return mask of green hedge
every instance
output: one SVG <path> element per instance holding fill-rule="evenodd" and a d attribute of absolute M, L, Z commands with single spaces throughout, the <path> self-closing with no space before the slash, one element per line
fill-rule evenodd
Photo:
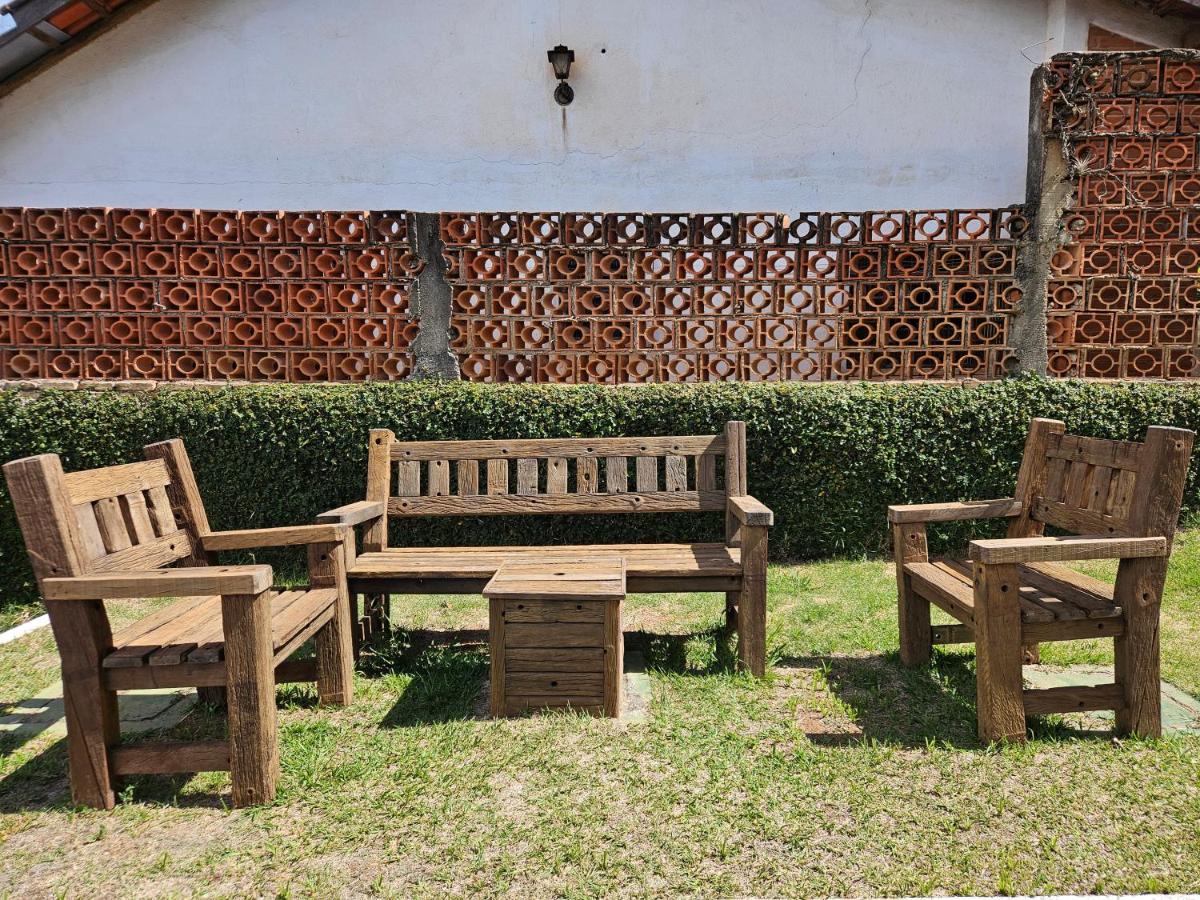
<path fill-rule="evenodd" d="M 140 459 L 144 443 L 180 435 L 188 445 L 214 528 L 247 527 L 310 521 L 317 512 L 361 497 L 365 481 L 365 441 L 370 427 L 391 427 L 401 439 L 443 439 L 708 433 L 735 417 L 748 421 L 750 491 L 776 510 L 771 553 L 778 560 L 880 552 L 887 546 L 886 504 L 1003 496 L 1010 492 L 1028 419 L 1036 415 L 1064 418 L 1071 430 L 1104 437 L 1139 439 L 1148 423 L 1200 427 L 1200 386 L 1193 384 L 1104 384 L 1024 378 L 975 386 L 903 384 L 719 384 L 694 386 L 574 387 L 495 386 L 460 383 L 399 383 L 344 386 L 263 386 L 147 392 L 48 391 L 28 400 L 11 391 L 0 393 L 0 462 L 38 452 L 59 452 L 68 470 Z M 721 528 L 713 515 L 679 516 L 547 517 L 408 521 L 392 540 L 410 544 L 712 539 Z M 0 594 L 6 604 L 33 598 L 32 580 L 10 503 L 0 487 Z M 1200 466 L 1192 466 L 1186 499 L 1190 508 L 1200 506 Z M 963 536 L 962 528 L 937 535 L 943 543 Z"/>

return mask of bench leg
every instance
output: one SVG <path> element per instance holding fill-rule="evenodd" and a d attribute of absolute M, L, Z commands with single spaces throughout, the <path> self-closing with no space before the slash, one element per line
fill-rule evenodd
<path fill-rule="evenodd" d="M 53 601 L 47 604 L 56 641 L 61 653 L 63 693 L 67 731 L 68 762 L 72 797 L 76 804 L 111 810 L 115 804 L 114 782 L 108 750 L 119 742 L 120 732 L 116 692 L 104 689 L 101 677 L 101 636 L 109 634 L 107 620 L 100 601 Z"/>
<path fill-rule="evenodd" d="M 229 742 L 233 806 L 242 808 L 274 800 L 279 771 L 274 671 L 272 660 L 271 617 L 271 591 L 255 595 L 230 595 L 222 598 L 222 616 L 224 629 L 227 677 Z"/>
<path fill-rule="evenodd" d="M 767 545 L 767 528 L 743 527 L 741 531 L 741 545 L 743 572 L 743 586 L 738 599 L 737 613 L 739 662 L 742 669 L 758 677 L 765 675 L 766 643 Z"/>
<path fill-rule="evenodd" d="M 1121 561 L 1114 597 L 1121 604 L 1125 621 L 1125 633 L 1114 639 L 1115 681 L 1122 686 L 1124 706 L 1116 711 L 1116 727 L 1119 732 L 1153 738 L 1160 737 L 1162 729 L 1161 714 L 1160 659 L 1159 635 L 1160 625 L 1160 598 L 1165 572 L 1165 561 L 1158 559 L 1130 559 Z"/>
<path fill-rule="evenodd" d="M 724 634 L 727 636 L 734 634 L 738 627 L 737 622 L 738 612 L 739 592 L 726 592 L 725 599 L 725 611 Z"/>
<path fill-rule="evenodd" d="M 978 734 L 982 742 L 1004 741 L 1025 742 L 1026 734 L 1022 672 L 1023 653 L 1019 599 L 1020 585 L 1016 565 L 975 565 L 975 617 Z"/>
<path fill-rule="evenodd" d="M 198 701 L 202 704 L 213 707 L 220 708 L 227 706 L 227 689 L 223 686 L 218 685 L 214 686 L 203 686 L 197 688 Z"/>
<path fill-rule="evenodd" d="M 925 525 L 921 523 L 893 525 L 893 553 L 896 570 L 898 591 L 898 621 L 901 664 L 910 667 L 924 666 L 930 661 L 932 653 L 931 615 L 929 602 L 912 591 L 911 580 L 903 568 L 907 562 L 927 562 L 928 556 Z"/>
<path fill-rule="evenodd" d="M 347 706 L 353 702 L 353 664 L 354 654 L 348 604 L 339 599 L 335 604 L 336 610 L 333 618 L 316 633 L 314 640 L 318 700 L 321 705 Z"/>

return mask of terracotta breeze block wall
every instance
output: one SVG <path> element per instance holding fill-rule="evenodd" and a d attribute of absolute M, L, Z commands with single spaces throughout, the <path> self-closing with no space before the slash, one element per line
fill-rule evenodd
<path fill-rule="evenodd" d="M 1054 256 L 1048 294 L 1051 374 L 1097 377 L 1194 377 L 1200 374 L 1200 356 L 1197 352 L 1197 320 L 1200 306 L 1200 176 L 1196 143 L 1200 127 L 1200 66 L 1194 57 L 1166 54 L 1118 54 L 1054 57 L 1042 121 L 1048 138 L 1060 138 L 1077 183 L 1072 205 L 1063 218 L 1070 241 Z"/>
<path fill-rule="evenodd" d="M 772 213 L 743 214 L 443 213 L 440 227 L 453 288 L 452 342 L 465 378 L 482 381 L 595 382 L 876 379 L 996 377 L 1006 371 L 1008 315 L 1021 297 L 1014 280 L 1016 241 L 1026 226 L 1019 209 L 805 213 L 790 217 Z"/>
<path fill-rule="evenodd" d="M 403 378 L 412 369 L 408 348 L 417 326 L 409 314 L 410 287 L 421 265 L 409 248 L 407 215 L 393 212 L 255 212 L 115 209 L 0 209 L 0 378 L 215 379 L 317 381 Z"/>

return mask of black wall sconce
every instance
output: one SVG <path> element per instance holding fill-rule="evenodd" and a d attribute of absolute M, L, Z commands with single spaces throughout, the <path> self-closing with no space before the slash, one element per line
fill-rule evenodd
<path fill-rule="evenodd" d="M 565 46 L 560 44 L 547 52 L 547 57 L 553 68 L 555 76 L 559 81 L 553 95 L 556 102 L 560 105 L 565 107 L 573 101 L 574 92 L 566 80 L 569 76 L 571 66 L 575 57 L 574 51 Z"/>

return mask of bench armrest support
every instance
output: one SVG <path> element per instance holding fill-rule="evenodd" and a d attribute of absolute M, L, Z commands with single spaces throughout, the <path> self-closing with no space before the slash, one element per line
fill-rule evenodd
<path fill-rule="evenodd" d="M 341 524 L 349 526 L 355 526 L 378 518 L 384 514 L 384 503 L 380 501 L 363 500 L 351 503 L 320 514 L 316 518 L 317 523 L 334 524 Z"/>
<path fill-rule="evenodd" d="M 234 550 L 269 547 L 277 547 L 338 542 L 344 541 L 348 534 L 348 527 L 336 523 L 213 532 L 200 536 L 204 550 L 213 551 Z"/>
<path fill-rule="evenodd" d="M 773 525 L 773 513 L 771 509 L 753 497 L 747 496 L 728 496 L 727 501 L 727 511 L 742 524 L 751 527 L 765 527 Z"/>
<path fill-rule="evenodd" d="M 888 520 L 892 525 L 921 523 L 957 521 L 1018 516 L 1022 512 L 1023 505 L 1012 497 L 990 500 L 888 506 Z"/>
<path fill-rule="evenodd" d="M 271 588 L 273 572 L 269 565 L 238 565 L 232 566 L 191 567 L 137 571 L 124 571 L 68 577 L 45 578 L 41 583 L 42 596 L 48 600 L 88 600 L 156 597 L 180 597 L 210 595 L 257 595 Z"/>
<path fill-rule="evenodd" d="M 1059 537 L 1034 537 L 994 539 L 972 541 L 969 546 L 969 555 L 972 560 L 987 565 L 1098 559 L 1155 557 L 1169 555 L 1166 537 L 1139 537 L 1073 536 Z"/>

